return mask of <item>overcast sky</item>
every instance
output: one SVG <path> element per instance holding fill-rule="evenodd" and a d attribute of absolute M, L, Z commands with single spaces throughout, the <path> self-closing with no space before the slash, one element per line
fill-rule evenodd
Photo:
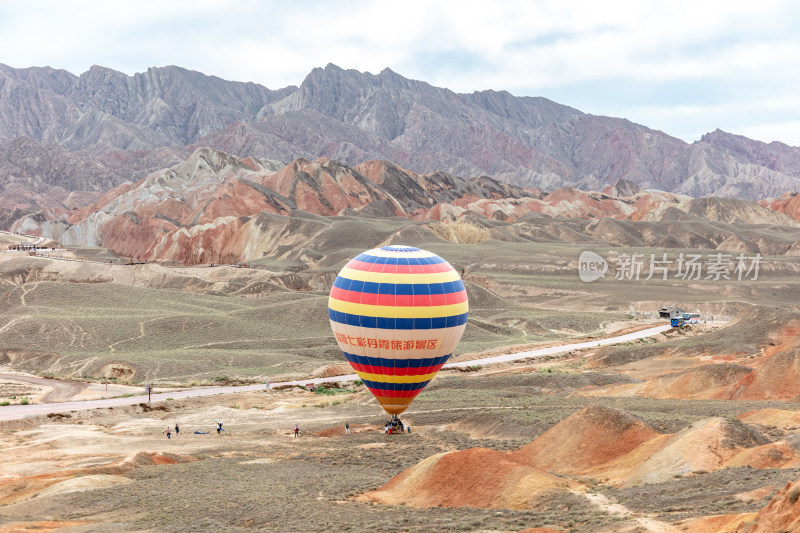
<path fill-rule="evenodd" d="M 405 1 L 401 2 L 196 0 L 188 1 L 68 1 L 4 0 L 0 2 L 0 62 L 14 67 L 49 66 L 80 74 L 96 63 L 131 75 L 153 66 L 177 65 L 231 80 L 257 82 L 272 89 L 299 84 L 311 69 L 333 63 L 341 67 L 376 73 L 387 67 L 404 76 L 461 92 L 490 89 L 507 90 L 515 95 L 543 96 L 592 114 L 622 117 L 692 142 L 716 128 L 768 142 L 777 141 L 800 147 L 800 1 L 633 1 L 627 2 L 559 0 L 525 1 Z"/>

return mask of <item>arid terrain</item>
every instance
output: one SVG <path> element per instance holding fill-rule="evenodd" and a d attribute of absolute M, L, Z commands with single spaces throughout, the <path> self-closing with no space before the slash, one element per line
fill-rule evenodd
<path fill-rule="evenodd" d="M 473 244 L 454 243 L 412 221 L 385 220 L 384 225 L 346 218 L 330 222 L 363 233 L 366 246 L 410 240 L 449 259 L 464 278 L 470 300 L 470 320 L 456 360 L 612 335 L 658 322 L 658 308 L 672 304 L 701 313 L 701 323 L 632 342 L 530 360 L 442 371 L 402 416 L 412 433 L 389 436 L 382 431 L 386 415 L 360 382 L 341 382 L 312 391 L 299 387 L 280 388 L 276 381 L 350 373 L 329 331 L 325 309 L 330 281 L 354 250 L 330 242 L 310 267 L 293 270 L 285 258 L 266 256 L 260 268 L 120 264 L 107 250 L 82 248 L 49 252 L 50 258 L 12 251 L 0 254 L 0 286 L 4 309 L 0 331 L 0 400 L 14 404 L 141 394 L 143 382 L 161 387 L 272 381 L 272 390 L 31 417 L 1 423 L 0 531 L 308 531 L 321 529 L 363 531 L 776 531 L 796 527 L 798 490 L 788 484 L 800 479 L 800 327 L 798 262 L 790 255 L 763 255 L 758 278 L 679 280 L 672 269 L 666 279 L 615 279 L 619 253 L 656 253 L 639 241 L 558 243 L 489 239 Z M 588 248 L 610 260 L 606 277 L 586 284 L 577 277 L 577 256 Z M 572 221 L 554 220 L 550 227 L 567 231 Z M 224 422 L 222 435 L 215 434 L 216 421 Z M 301 437 L 291 437 L 296 423 Z"/>

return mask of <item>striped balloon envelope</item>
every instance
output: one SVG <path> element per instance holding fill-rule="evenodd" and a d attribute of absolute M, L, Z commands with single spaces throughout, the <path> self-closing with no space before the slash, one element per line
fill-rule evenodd
<path fill-rule="evenodd" d="M 464 331 L 468 315 L 468 298 L 461 278 L 449 263 L 434 253 L 408 246 L 387 246 L 364 252 L 346 264 L 335 280 L 329 298 L 329 318 L 334 335 L 344 355 L 364 383 L 378 400 L 385 411 L 393 415 L 400 414 L 432 379 L 453 353 Z"/>

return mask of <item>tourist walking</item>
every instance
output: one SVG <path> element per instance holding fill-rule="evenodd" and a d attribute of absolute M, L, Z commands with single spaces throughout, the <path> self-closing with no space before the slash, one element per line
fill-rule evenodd
<path fill-rule="evenodd" d="M 294 438 L 296 438 L 298 437 L 299 429 L 298 425 L 296 425 L 294 429 Z"/>
<path fill-rule="evenodd" d="M 345 427 L 347 436 L 348 435 L 350 434 L 349 422 L 346 422 Z"/>

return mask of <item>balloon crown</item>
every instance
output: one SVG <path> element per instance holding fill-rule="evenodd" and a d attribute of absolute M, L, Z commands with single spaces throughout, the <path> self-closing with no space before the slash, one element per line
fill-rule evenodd
<path fill-rule="evenodd" d="M 386 246 L 379 249 L 386 251 L 401 252 L 416 252 L 421 250 L 415 247 L 396 245 L 398 246 Z"/>

